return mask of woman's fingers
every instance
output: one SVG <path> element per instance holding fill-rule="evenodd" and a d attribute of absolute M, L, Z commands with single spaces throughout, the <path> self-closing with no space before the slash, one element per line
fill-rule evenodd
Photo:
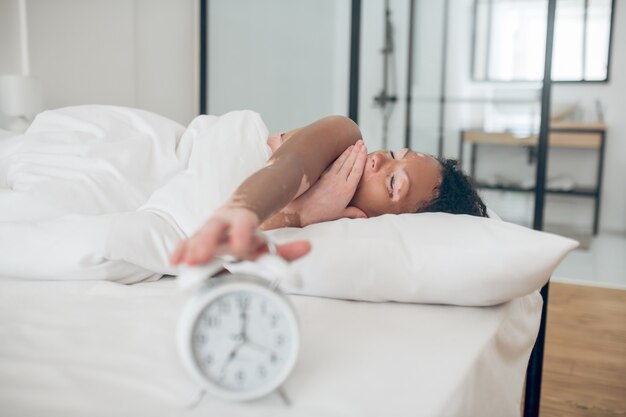
<path fill-rule="evenodd" d="M 240 259 L 246 258 L 251 250 L 252 238 L 253 230 L 250 230 L 249 225 L 245 224 L 236 223 L 232 225 L 229 246 L 229 252 L 234 256 Z"/>
<path fill-rule="evenodd" d="M 363 158 L 367 156 L 365 146 L 362 140 L 359 140 L 354 146 L 351 153 L 347 158 L 340 171 L 341 175 L 348 179 L 349 177 L 355 169 L 355 165 L 358 163 L 360 167 L 361 173 L 363 169 L 365 162 Z"/>
<path fill-rule="evenodd" d="M 269 135 L 267 140 L 266 142 L 267 144 L 270 148 L 273 154 L 280 146 L 281 144 L 281 139 L 280 134 L 272 134 L 270 135 Z"/>
<path fill-rule="evenodd" d="M 213 260 L 216 256 L 227 255 L 232 255 L 240 259 L 248 259 L 252 251 L 252 254 L 261 243 L 253 243 L 251 237 L 246 236 L 245 232 L 240 231 L 233 234 L 227 234 L 225 229 L 220 238 L 219 235 L 201 234 L 196 235 L 191 238 L 181 242 L 174 253 L 171 258 L 171 262 L 175 265 L 183 263 L 193 266 L 207 263 Z"/>
<path fill-rule="evenodd" d="M 366 218 L 368 217 L 365 212 L 358 208 L 353 206 L 349 206 L 348 205 L 342 214 L 342 217 L 355 219 L 356 218 Z"/>
<path fill-rule="evenodd" d="M 184 241 L 179 242 L 176 248 L 172 254 L 170 258 L 170 260 L 171 264 L 176 265 L 180 264 L 181 262 L 183 257 L 184 257 L 186 244 L 187 240 L 182 240 Z"/>
<path fill-rule="evenodd" d="M 230 220 L 231 224 L 229 240 L 229 250 L 232 255 L 240 259 L 247 259 L 256 249 L 262 242 L 255 233 L 259 225 L 258 216 L 247 209 L 240 208 L 235 210 Z"/>
<path fill-rule="evenodd" d="M 258 215 L 247 208 L 237 207 L 223 207 L 217 211 L 202 227 L 199 231 L 190 238 L 180 243 L 170 259 L 173 264 L 185 263 L 189 265 L 197 265 L 209 262 L 217 255 L 222 255 L 228 253 L 240 259 L 247 259 L 256 249 L 260 243 L 255 240 L 255 232 L 259 225 Z"/>
<path fill-rule="evenodd" d="M 349 155 L 348 155 L 339 172 L 339 175 L 343 178 L 347 178 L 356 160 L 360 150 L 362 146 L 362 142 L 358 141 L 356 144 L 351 147 L 351 151 Z"/>
<path fill-rule="evenodd" d="M 364 145 L 360 149 L 357 154 L 353 165 L 348 175 L 347 181 L 356 188 L 360 180 L 364 170 L 367 159 L 367 150 Z"/>
<path fill-rule="evenodd" d="M 353 151 L 354 145 L 347 147 L 344 151 L 335 161 L 332 165 L 330 171 L 333 173 L 339 173 L 348 158 L 352 153 Z"/>
<path fill-rule="evenodd" d="M 277 246 L 277 251 L 280 256 L 288 261 L 292 261 L 298 259 L 303 256 L 307 254 L 310 250 L 311 246 L 310 242 L 306 241 L 296 241 L 278 245 Z M 261 239 L 262 244 L 258 246 L 256 251 L 248 258 L 252 260 L 257 258 L 263 254 L 269 252 L 265 241 Z"/>
<path fill-rule="evenodd" d="M 216 253 L 209 254 L 209 251 L 198 252 L 194 244 L 202 246 L 203 240 L 194 238 L 181 241 L 172 255 L 170 260 L 173 265 L 177 265 L 183 263 L 190 265 L 198 265 L 210 261 Z M 288 261 L 293 261 L 307 254 L 311 248 L 311 244 L 307 241 L 296 241 L 276 246 L 279 255 Z M 251 245 L 246 249 L 253 249 L 247 253 L 241 258 L 253 260 L 264 253 L 268 252 L 267 246 L 265 240 L 255 235 L 251 239 Z M 353 213 L 353 218 L 362 217 L 357 213 Z M 231 249 L 228 253 L 235 255 Z"/>
<path fill-rule="evenodd" d="M 278 252 L 280 256 L 289 261 L 295 260 L 305 255 L 310 251 L 311 247 L 310 242 L 306 241 L 296 241 L 277 246 Z"/>
<path fill-rule="evenodd" d="M 202 264 L 212 260 L 219 244 L 223 242 L 224 238 L 228 231 L 229 225 L 219 219 L 211 219 L 190 239 L 185 243 L 185 256 L 180 260 L 190 265 Z"/>

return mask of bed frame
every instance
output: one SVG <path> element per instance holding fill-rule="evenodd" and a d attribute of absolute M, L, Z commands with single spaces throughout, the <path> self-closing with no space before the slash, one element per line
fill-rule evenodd
<path fill-rule="evenodd" d="M 538 417 L 539 413 L 541 392 L 542 375 L 545 339 L 546 322 L 548 301 L 549 283 L 541 289 L 541 293 L 543 300 L 542 313 L 538 335 L 530 357 L 526 375 L 526 382 L 524 398 L 523 417 Z"/>
<path fill-rule="evenodd" d="M 535 195 L 535 208 L 534 229 L 543 230 L 543 203 L 545 191 L 545 181 L 547 146 L 547 121 L 549 117 L 551 82 L 550 75 L 551 71 L 552 49 L 556 0 L 549 0 L 545 65 L 544 72 L 544 86 L 542 94 L 542 119 L 539 137 L 538 152 L 537 185 Z M 539 332 L 529 360 L 526 375 L 523 410 L 523 417 L 539 417 L 546 323 L 549 289 L 549 281 L 540 291 L 543 301 Z M 358 113 L 359 64 L 361 9 L 361 0 L 351 0 L 352 4 L 351 13 L 351 22 L 349 100 L 349 117 L 356 122 Z M 208 0 L 198 0 L 199 24 L 199 114 L 208 114 Z M 414 10 L 415 0 L 410 0 L 411 11 Z M 447 19 L 444 19 L 444 32 L 447 26 Z M 449 0 L 445 0 L 446 11 Z M 410 12 L 411 17 L 415 14 Z"/>

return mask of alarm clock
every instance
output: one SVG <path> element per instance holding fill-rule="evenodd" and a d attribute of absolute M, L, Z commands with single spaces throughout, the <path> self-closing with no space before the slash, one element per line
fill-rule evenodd
<path fill-rule="evenodd" d="M 298 282 L 299 277 L 284 259 L 277 255 L 275 245 L 269 242 L 270 254 L 262 256 L 246 268 L 259 270 L 259 274 L 241 273 L 231 273 L 226 270 L 236 262 L 233 258 L 222 257 L 207 266 L 190 268 L 179 275 L 180 285 L 192 293 L 182 309 L 178 324 L 178 350 L 184 366 L 192 377 L 210 393 L 225 400 L 242 401 L 260 398 L 278 389 L 291 373 L 298 357 L 300 332 L 294 308 L 278 287 L 279 281 L 286 278 Z"/>

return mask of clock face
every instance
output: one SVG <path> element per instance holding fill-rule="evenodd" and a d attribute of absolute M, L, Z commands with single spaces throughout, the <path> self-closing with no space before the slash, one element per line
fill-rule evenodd
<path fill-rule="evenodd" d="M 226 291 L 211 299 L 199 313 L 192 330 L 192 350 L 195 363 L 204 376 L 213 385 L 224 391 L 231 392 L 239 392 L 268 391 L 275 388 L 285 379 L 294 363 L 297 349 L 298 338 L 294 315 L 285 301 L 271 291 L 252 288 L 242 288 L 232 291 Z"/>

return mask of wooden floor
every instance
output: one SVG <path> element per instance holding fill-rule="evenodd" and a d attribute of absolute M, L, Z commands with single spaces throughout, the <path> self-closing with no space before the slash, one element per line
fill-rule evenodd
<path fill-rule="evenodd" d="M 626 416 L 626 291 L 560 283 L 550 283 L 546 339 L 541 404 L 540 402 L 541 417 L 599 417 Z"/>

